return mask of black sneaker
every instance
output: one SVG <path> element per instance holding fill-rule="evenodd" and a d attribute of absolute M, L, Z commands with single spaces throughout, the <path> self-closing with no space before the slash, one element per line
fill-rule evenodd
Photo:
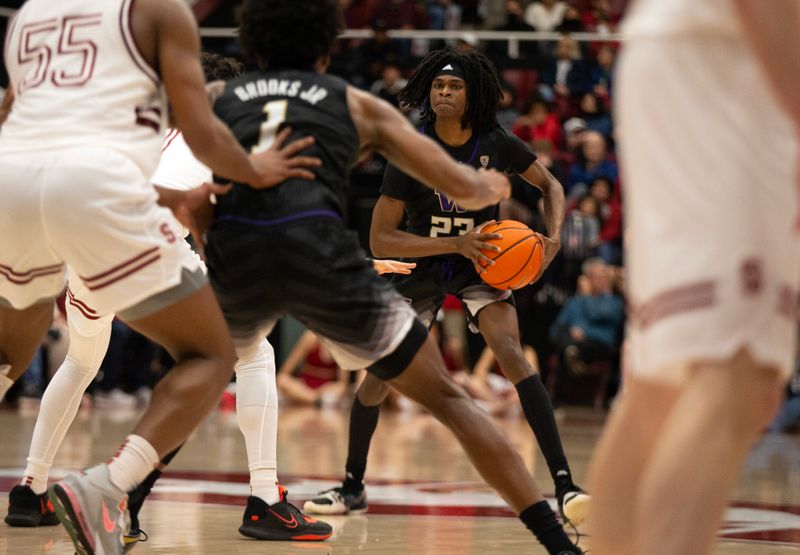
<path fill-rule="evenodd" d="M 579 487 L 573 484 L 568 488 L 556 494 L 558 503 L 559 511 L 563 520 L 568 523 L 574 526 L 579 526 L 587 519 L 591 497 Z"/>
<path fill-rule="evenodd" d="M 48 497 L 46 492 L 39 495 L 35 494 L 29 486 L 17 485 L 9 492 L 9 508 L 5 520 L 8 525 L 22 527 L 32 527 L 44 525 L 56 525 L 60 523 L 54 511 L 53 506 Z"/>
<path fill-rule="evenodd" d="M 332 534 L 332 527 L 326 523 L 318 521 L 306 515 L 286 500 L 287 490 L 281 486 L 280 490 L 281 500 L 275 504 L 269 505 L 258 497 L 249 496 L 247 505 L 239 531 L 242 535 L 260 540 L 297 541 L 322 541 L 328 539 Z"/>
<path fill-rule="evenodd" d="M 322 492 L 316 497 L 305 502 L 304 509 L 307 513 L 313 514 L 340 515 L 365 512 L 368 508 L 366 492 L 363 490 L 357 493 L 347 490 L 342 487 L 336 487 Z"/>

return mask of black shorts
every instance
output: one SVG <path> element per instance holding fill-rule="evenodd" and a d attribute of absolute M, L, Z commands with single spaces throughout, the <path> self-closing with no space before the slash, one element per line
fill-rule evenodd
<path fill-rule="evenodd" d="M 347 369 L 366 368 L 383 380 L 391 379 L 404 370 L 426 339 L 427 332 L 408 305 L 387 281 L 380 278 L 358 243 L 357 235 L 346 229 L 340 220 L 331 218 L 300 219 L 285 223 L 264 222 L 260 225 L 225 222 L 214 226 L 209 234 L 206 252 L 209 276 L 234 340 L 247 341 L 269 331 L 282 316 L 291 315 L 320 337 L 326 344 L 341 367 Z"/>
<path fill-rule="evenodd" d="M 408 275 L 398 275 L 391 281 L 397 290 L 410 304 L 424 324 L 430 327 L 435 320 L 437 314 L 442 305 L 447 294 L 454 295 L 462 301 L 465 313 L 471 330 L 476 333 L 479 331 L 478 318 L 480 310 L 495 302 L 506 302 L 514 305 L 512 291 L 495 289 L 483 282 L 469 259 L 462 257 L 430 257 L 416 260 L 418 266 Z"/>

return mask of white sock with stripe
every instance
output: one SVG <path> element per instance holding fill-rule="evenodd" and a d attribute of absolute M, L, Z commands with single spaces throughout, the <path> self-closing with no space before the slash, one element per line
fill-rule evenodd
<path fill-rule="evenodd" d="M 139 485 L 156 467 L 159 462 L 159 457 L 154 447 L 143 437 L 133 434 L 128 436 L 108 465 L 111 482 L 125 492 L 129 492 Z"/>

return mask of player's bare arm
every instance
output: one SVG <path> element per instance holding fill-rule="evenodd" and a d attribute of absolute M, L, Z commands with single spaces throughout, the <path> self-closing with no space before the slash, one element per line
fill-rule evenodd
<path fill-rule="evenodd" d="M 205 243 L 205 233 L 211 224 L 213 218 L 212 195 L 220 195 L 225 194 L 231 189 L 232 185 L 222 185 L 214 183 L 205 183 L 201 186 L 185 191 L 177 190 L 153 185 L 159 196 L 158 204 L 170 209 L 176 218 L 191 234 L 197 247 L 201 249 Z"/>
<path fill-rule="evenodd" d="M 800 27 L 800 4 L 795 0 L 775 0 L 768 2 L 757 2 L 750 0 L 734 0 L 734 4 L 739 17 L 744 36 L 748 39 L 750 46 L 756 54 L 781 106 L 790 116 L 797 131 L 800 132 L 800 54 L 800 35 L 797 31 Z"/>
<path fill-rule="evenodd" d="M 6 91 L 1 103 L 0 104 L 0 126 L 2 126 L 5 121 L 10 113 L 13 104 L 14 98 L 13 88 L 10 86 Z"/>
<path fill-rule="evenodd" d="M 317 158 L 302 157 L 292 158 L 293 154 L 311 145 L 313 138 L 299 140 L 284 148 L 282 144 L 257 155 L 248 155 L 238 143 L 224 124 L 214 115 L 205 92 L 205 82 L 199 62 L 200 42 L 193 16 L 185 3 L 179 0 L 141 0 L 136 3 L 132 19 L 132 28 L 137 44 L 142 45 L 142 54 L 147 62 L 159 71 L 172 105 L 172 115 L 196 157 L 220 175 L 235 181 L 249 184 L 257 188 L 272 186 L 289 178 L 313 179 L 313 173 L 307 169 L 318 166 L 321 162 Z"/>
<path fill-rule="evenodd" d="M 460 254 L 472 261 L 479 272 L 486 271 L 479 262 L 491 266 L 494 262 L 484 255 L 481 250 L 499 251 L 499 247 L 485 241 L 500 238 L 498 233 L 480 233 L 483 224 L 463 235 L 452 237 L 426 237 L 407 232 L 399 229 L 405 210 L 405 202 L 382 194 L 374 207 L 370 232 L 370 248 L 376 256 L 387 257 L 417 258 L 447 254 Z"/>
<path fill-rule="evenodd" d="M 547 168 L 537 161 L 534 161 L 525 172 L 519 175 L 529 183 L 542 191 L 544 204 L 544 221 L 549 235 L 543 238 L 545 250 L 542 271 L 550 264 L 560 249 L 560 240 L 565 211 L 565 197 L 563 187 Z"/>
<path fill-rule="evenodd" d="M 510 184 L 506 176 L 493 170 L 475 170 L 467 165 L 459 164 L 449 157 L 445 151 L 431 139 L 417 132 L 400 112 L 384 101 L 353 87 L 348 87 L 348 107 L 363 146 L 377 150 L 399 169 L 423 183 L 454 197 L 463 208 L 475 210 L 494 204 L 510 195 Z"/>

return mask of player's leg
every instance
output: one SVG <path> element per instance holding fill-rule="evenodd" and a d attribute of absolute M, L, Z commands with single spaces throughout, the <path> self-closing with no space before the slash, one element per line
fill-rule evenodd
<path fill-rule="evenodd" d="M 563 516 L 575 525 L 579 524 L 585 520 L 588 509 L 589 498 L 574 484 L 566 456 L 562 444 L 549 395 L 541 379 L 525 357 L 520 341 L 518 320 L 515 307 L 508 302 L 500 301 L 485 305 L 477 314 L 480 331 L 494 354 L 503 372 L 516 389 L 526 418 L 536 437 L 537 441 L 546 461 L 555 485 L 555 493 Z"/>
<path fill-rule="evenodd" d="M 0 155 L 0 187 L 3 197 L 0 207 L 0 302 L 0 403 L 13 384 L 26 370 L 35 356 L 52 320 L 54 305 L 53 300 L 64 288 L 65 280 L 63 260 L 50 248 L 42 214 L 40 198 L 46 164 L 42 156 Z"/>
<path fill-rule="evenodd" d="M 72 291 L 68 288 L 66 305 L 69 334 L 69 346 L 66 358 L 54 374 L 43 396 L 32 438 L 26 465 L 21 484 L 12 489 L 9 495 L 9 512 L 5 520 L 8 524 L 18 526 L 35 526 L 41 524 L 58 524 L 58 520 L 47 504 L 46 493 L 49 470 L 80 405 L 81 400 L 86 388 L 97 373 L 107 348 L 110 336 L 113 315 L 98 315 Z M 80 284 L 75 289 L 80 292 Z"/>
<path fill-rule="evenodd" d="M 776 412 L 783 395 L 785 379 L 777 369 L 757 364 L 746 350 L 742 350 L 729 360 L 713 363 L 697 364 L 664 425 L 642 477 L 635 508 L 637 518 L 632 528 L 637 540 L 637 553 L 664 555 L 679 553 L 709 553 L 730 494 L 749 451 Z M 664 507 L 681 508 L 666 511 Z"/>
<path fill-rule="evenodd" d="M 237 348 L 238 359 L 234 368 L 236 375 L 236 408 L 239 427 L 245 439 L 250 477 L 251 495 L 260 498 L 269 505 L 280 501 L 277 472 L 277 448 L 278 404 L 275 376 L 275 365 L 274 350 L 266 339 L 258 340 L 244 348 Z"/>
<path fill-rule="evenodd" d="M 0 402 L 14 382 L 21 376 L 31 363 L 52 321 L 54 306 L 52 299 L 34 304 L 26 308 L 19 310 L 13 308 L 0 297 Z"/>
<path fill-rule="evenodd" d="M 481 475 L 509 504 L 550 553 L 572 554 L 581 552 L 568 538 L 549 506 L 535 485 L 521 458 L 504 435 L 497 429 L 486 414 L 449 377 L 438 349 L 432 339 L 426 338 L 424 327 L 419 323 L 409 334 L 407 341 L 417 342 L 418 349 L 405 369 L 388 382 L 395 388 L 428 409 L 437 419 L 451 429 Z M 378 364 L 398 355 L 403 356 L 402 346 Z"/>
<path fill-rule="evenodd" d="M 306 502 L 303 509 L 314 514 L 338 514 L 359 513 L 367 510 L 367 498 L 364 489 L 364 480 L 370 443 L 378 422 L 381 405 L 389 393 L 389 385 L 368 372 L 358 389 L 351 408 L 348 433 L 348 451 L 345 471 L 345 478 L 341 486 L 320 492 L 318 496 Z"/>
<path fill-rule="evenodd" d="M 163 346 L 175 361 L 174 367 L 154 388 L 149 406 L 132 433 L 146 439 L 160 458 L 179 446 L 208 412 L 215 406 L 230 377 L 229 373 L 234 364 L 234 352 L 223 318 L 210 287 L 204 284 L 200 289 L 163 309 L 138 319 L 128 319 L 127 323 L 135 330 Z M 145 477 L 142 476 L 128 487 L 123 489 L 129 490 Z M 119 314 L 125 318 L 127 310 Z"/>
<path fill-rule="evenodd" d="M 114 151 L 98 148 L 80 152 L 80 161 L 73 160 L 69 153 L 58 153 L 44 205 L 53 249 L 73 267 L 91 293 L 90 305 L 100 313 L 115 312 L 134 329 L 164 346 L 176 361 L 174 369 L 155 387 L 150 404 L 139 423 L 107 464 L 96 465 L 81 475 L 72 475 L 49 488 L 50 498 L 78 550 L 117 549 L 129 527 L 125 497 L 151 473 L 161 458 L 181 444 L 216 404 L 229 379 L 234 360 L 233 346 L 221 310 L 190 248 L 182 241 L 176 241 L 171 214 L 156 204 L 156 194 L 140 167 Z M 75 194 L 75 183 L 80 184 L 81 195 Z"/>
<path fill-rule="evenodd" d="M 269 342 L 256 336 L 255 341 L 237 342 L 237 352 L 239 359 L 235 367 L 237 381 L 236 392 L 237 415 L 241 432 L 245 439 L 250 477 L 251 494 L 248 499 L 239 532 L 248 537 L 264 540 L 320 541 L 332 536 L 332 528 L 326 523 L 317 521 L 305 515 L 287 501 L 287 490 L 278 484 L 277 471 L 277 442 L 278 404 L 274 352 Z"/>
<path fill-rule="evenodd" d="M 589 471 L 589 485 L 592 496 L 590 519 L 592 531 L 592 550 L 601 553 L 613 553 L 619 555 L 637 555 L 635 544 L 636 500 L 640 491 L 640 481 L 665 421 L 674 404 L 679 392 L 676 387 L 638 379 L 633 375 L 625 382 L 625 390 L 614 404 L 602 436 L 594 452 Z"/>

